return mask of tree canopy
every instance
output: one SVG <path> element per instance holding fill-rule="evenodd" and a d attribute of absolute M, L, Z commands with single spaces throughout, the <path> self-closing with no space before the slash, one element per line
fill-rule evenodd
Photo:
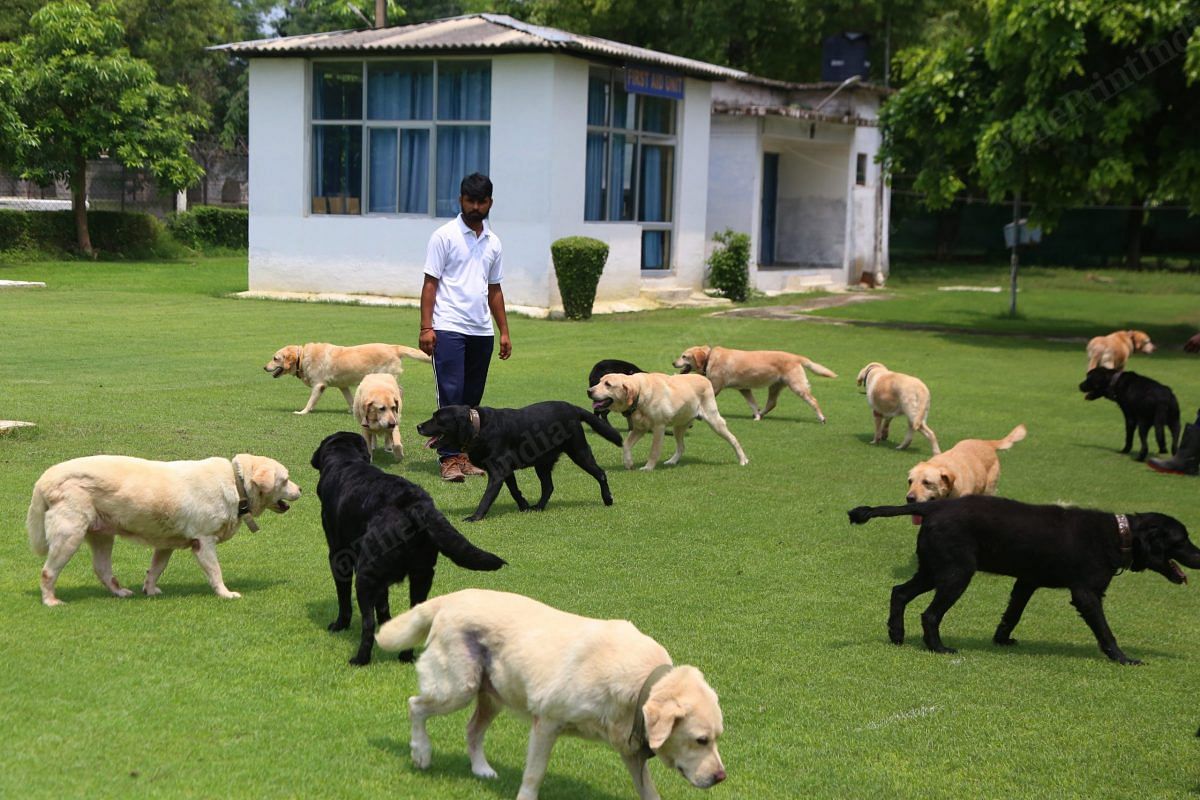
<path fill-rule="evenodd" d="M 43 184 L 60 178 L 71 184 L 79 250 L 91 253 L 85 202 L 87 160 L 106 156 L 130 167 L 146 167 L 164 185 L 179 190 L 197 181 L 202 173 L 188 152 L 193 132 L 203 121 L 186 108 L 186 89 L 158 84 L 154 70 L 145 60 L 134 58 L 124 45 L 124 30 L 113 6 L 105 3 L 94 10 L 81 0 L 48 3 L 31 18 L 31 31 L 15 42 L 0 45 L 0 107 L 4 92 L 9 95 L 9 118 L 0 110 L 0 131 L 10 124 L 23 135 L 21 143 L 0 153 L 6 164 L 24 177 Z"/>
<path fill-rule="evenodd" d="M 962 189 L 976 186 L 996 202 L 1017 192 L 1034 205 L 1030 218 L 1051 227 L 1065 208 L 1090 203 L 1125 205 L 1130 209 L 1128 260 L 1136 266 L 1144 207 L 1167 201 L 1183 202 L 1200 214 L 1200 138 L 1194 135 L 1200 120 L 1200 47 L 1196 37 L 1200 3 L 1169 0 L 1076 0 L 1047 4 L 1037 0 L 978 0 L 946 30 L 899 54 L 897 71 L 904 85 L 883 109 L 884 156 L 894 171 L 907 173 L 932 207 L 945 207 Z"/>

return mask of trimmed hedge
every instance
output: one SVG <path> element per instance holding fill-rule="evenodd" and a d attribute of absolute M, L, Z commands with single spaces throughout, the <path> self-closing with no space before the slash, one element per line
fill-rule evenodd
<path fill-rule="evenodd" d="M 552 243 L 551 250 L 558 285 L 566 318 L 586 320 L 591 317 L 598 283 L 607 259 L 609 248 L 605 242 L 589 237 L 572 236 L 559 239 Z"/>
<path fill-rule="evenodd" d="M 747 299 L 749 292 L 749 274 L 750 238 L 748 234 L 735 232 L 728 229 L 722 232 L 714 234 L 714 239 L 720 246 L 713 251 L 707 262 L 710 268 L 710 284 L 720 295 L 736 302 L 742 302 Z"/>
<path fill-rule="evenodd" d="M 150 254 L 159 251 L 164 245 L 164 226 L 151 214 L 110 211 L 88 211 L 88 229 L 93 248 L 104 255 L 130 256 Z M 0 250 L 31 250 L 74 251 L 77 245 L 73 211 L 30 211 L 0 210 Z"/>
<path fill-rule="evenodd" d="M 173 215 L 169 218 L 167 226 L 173 236 L 180 242 L 195 249 L 203 249 L 214 247 L 237 249 L 248 249 L 248 225 L 249 215 L 246 209 L 209 206 L 196 206 L 191 210 Z"/>

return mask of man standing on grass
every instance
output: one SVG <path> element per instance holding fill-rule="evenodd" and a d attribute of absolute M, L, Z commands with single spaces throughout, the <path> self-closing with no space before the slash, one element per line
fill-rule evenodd
<path fill-rule="evenodd" d="M 500 241 L 486 221 L 492 205 L 492 181 L 482 174 L 473 173 L 462 180 L 460 191 L 461 214 L 435 231 L 428 244 L 421 301 L 419 348 L 432 357 L 438 408 L 454 405 L 478 406 L 482 399 L 494 343 L 492 317 L 500 332 L 499 358 L 505 360 L 512 355 L 501 282 L 503 277 Z M 439 449 L 442 480 L 460 482 L 468 475 L 485 474 L 460 451 Z"/>

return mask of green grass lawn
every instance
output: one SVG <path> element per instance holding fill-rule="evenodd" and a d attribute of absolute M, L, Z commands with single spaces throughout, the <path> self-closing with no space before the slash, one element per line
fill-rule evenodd
<path fill-rule="evenodd" d="M 1024 422 L 1030 437 L 1002 456 L 1001 494 L 1031 502 L 1066 502 L 1126 512 L 1155 510 L 1178 516 L 1200 537 L 1200 479 L 1159 475 L 1117 453 L 1124 431 L 1116 405 L 1082 400 L 1083 344 L 1063 341 L 706 316 L 704 311 L 680 310 L 596 318 L 586 324 L 512 319 L 513 358 L 493 365 L 485 403 L 511 407 L 554 397 L 585 404 L 586 372 L 599 357 L 620 357 L 663 371 L 685 346 L 702 343 L 799 351 L 841 375 L 811 380 L 829 424 L 789 393 L 767 420 L 755 423 L 737 392 L 723 393 L 719 404 L 751 463 L 738 468 L 731 448 L 700 423 L 691 430 L 683 463 L 647 474 L 622 470 L 618 448 L 589 435 L 617 502 L 606 509 L 593 480 L 564 459 L 547 512 L 520 515 L 504 492 L 484 521 L 460 529 L 511 564 L 497 573 L 466 573 L 443 559 L 434 593 L 474 586 L 518 592 L 583 615 L 630 619 L 683 663 L 699 665 L 721 697 L 727 729 L 720 746 L 730 778 L 706 796 L 717 798 L 1187 797 L 1199 790 L 1200 714 L 1187 696 L 1200 660 L 1200 590 L 1172 585 L 1156 574 L 1122 574 L 1108 593 L 1107 615 L 1121 646 L 1146 666 L 1125 669 L 1106 660 L 1061 590 L 1035 594 L 1010 650 L 989 644 L 1012 583 L 980 574 L 941 627 L 954 656 L 930 655 L 918 642 L 920 599 L 909 608 L 907 645 L 888 645 L 884 628 L 890 587 L 912 575 L 915 529 L 903 518 L 851 528 L 844 512 L 857 504 L 902 502 L 905 472 L 930 451 L 920 436 L 908 452 L 870 445 L 872 417 L 853 377 L 871 359 L 922 377 L 933 391 L 931 422 L 945 448 L 966 437 L 997 438 Z M 414 669 L 378 651 L 369 668 L 349 667 L 360 629 L 326 633 L 336 607 L 309 458 L 323 435 L 355 427 L 339 394 L 329 392 L 310 416 L 295 417 L 309 390 L 293 378 L 270 379 L 261 368 L 276 348 L 292 342 L 417 342 L 417 310 L 238 300 L 226 295 L 245 287 L 244 258 L 169 264 L 0 263 L 0 278 L 45 280 L 46 290 L 0 290 L 0 417 L 39 423 L 0 437 L 0 724 L 4 725 L 0 797 L 378 797 L 447 800 L 515 797 L 524 761 L 527 723 L 504 714 L 488 736 L 495 783 L 471 777 L 463 736 L 468 712 L 430 722 L 435 758 L 428 774 L 410 767 L 406 699 L 416 688 Z M 242 600 L 216 599 L 190 554 L 179 553 L 161 579 L 162 597 L 114 599 L 95 581 L 86 550 L 76 555 L 58 582 L 64 608 L 43 608 L 23 523 L 31 488 L 41 471 L 63 459 L 104 452 L 168 460 L 252 452 L 281 460 L 306 492 L 288 515 L 263 518 L 261 533 L 243 532 L 218 549 L 226 582 Z M 1168 346 L 1130 366 L 1173 387 L 1189 422 L 1200 400 L 1200 361 L 1176 346 L 1200 325 L 1200 279 L 1120 275 L 1115 284 L 1090 281 L 1080 272 L 1037 270 L 1022 277 L 1022 320 L 1002 320 L 1006 296 L 938 293 L 942 283 L 1004 283 L 1007 272 L 902 276 L 898 267 L 889 291 L 895 299 L 823 313 L 1073 338 L 1135 325 Z M 405 462 L 380 454 L 377 464 L 422 484 L 455 522 L 474 509 L 484 481 L 444 486 L 412 427 L 434 410 L 431 370 L 413 363 L 403 377 Z M 548 800 L 615 800 L 636 796 L 619 758 L 601 744 L 561 739 L 541 793 Z M 124 540 L 113 549 L 116 575 L 139 586 L 151 553 Z M 665 799 L 700 795 L 654 761 L 652 770 Z M 536 495 L 536 478 L 527 471 L 520 482 Z"/>

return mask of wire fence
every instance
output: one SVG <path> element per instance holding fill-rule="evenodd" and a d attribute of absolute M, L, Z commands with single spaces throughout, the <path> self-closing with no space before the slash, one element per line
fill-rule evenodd
<path fill-rule="evenodd" d="M 150 213 L 161 218 L 176 210 L 176 196 L 174 192 L 160 189 L 154 177 L 148 171 L 131 169 L 109 159 L 88 161 L 88 178 L 87 197 L 89 210 L 111 210 Z M 189 207 L 196 204 L 246 207 L 248 203 L 248 157 L 233 155 L 218 155 L 200 159 L 206 174 L 199 184 L 187 190 L 187 203 Z M 62 180 L 44 187 L 0 171 L 0 208 L 34 211 L 51 210 L 65 210 L 71 207 L 71 188 Z"/>

